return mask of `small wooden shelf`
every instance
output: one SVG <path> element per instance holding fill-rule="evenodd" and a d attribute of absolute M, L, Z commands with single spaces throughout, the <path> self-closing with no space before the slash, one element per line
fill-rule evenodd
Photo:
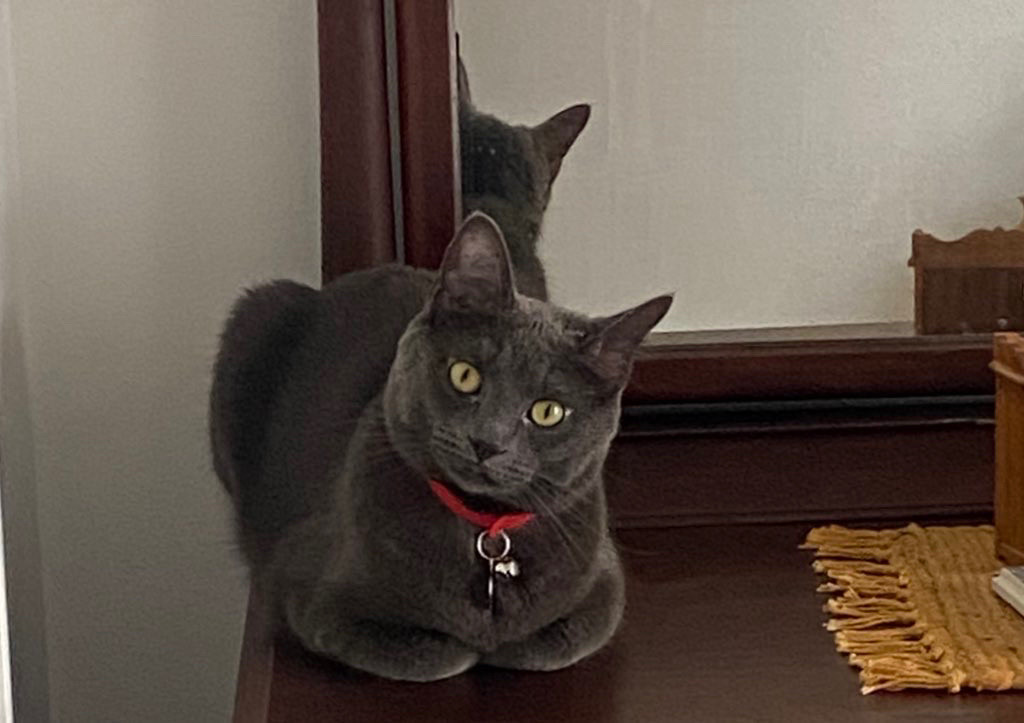
<path fill-rule="evenodd" d="M 972 332 L 990 332 L 1024 329 L 1024 221 L 1016 228 L 978 229 L 957 240 L 949 241 L 941 240 L 921 230 L 914 231 L 912 238 L 912 254 L 909 264 L 915 270 L 915 327 L 920 334 Z"/>

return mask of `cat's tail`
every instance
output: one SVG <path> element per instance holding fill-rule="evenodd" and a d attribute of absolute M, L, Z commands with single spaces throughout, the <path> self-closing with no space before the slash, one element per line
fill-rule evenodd
<path fill-rule="evenodd" d="M 259 473 L 267 421 L 287 372 L 292 352 L 306 333 L 320 292 L 308 286 L 290 281 L 276 281 L 249 290 L 236 302 L 221 335 L 219 352 L 215 363 L 209 409 L 209 432 L 215 472 L 233 499 L 237 511 L 241 512 L 251 487 Z"/>

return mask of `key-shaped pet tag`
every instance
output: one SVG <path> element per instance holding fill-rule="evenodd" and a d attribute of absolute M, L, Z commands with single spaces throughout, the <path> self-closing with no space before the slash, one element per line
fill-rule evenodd
<path fill-rule="evenodd" d="M 491 613 L 494 609 L 495 587 L 495 579 L 497 575 L 506 578 L 516 578 L 520 572 L 518 562 L 509 555 L 511 548 L 511 541 L 506 532 L 502 530 L 495 538 L 491 538 L 486 530 L 477 535 L 476 549 L 480 557 L 488 562 L 488 600 Z"/>

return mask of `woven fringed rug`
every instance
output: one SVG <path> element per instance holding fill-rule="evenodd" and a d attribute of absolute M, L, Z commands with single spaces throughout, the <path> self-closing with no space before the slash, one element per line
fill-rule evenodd
<path fill-rule="evenodd" d="M 991 526 L 923 527 L 912 525 L 894 530 L 856 530 L 832 525 L 811 530 L 803 547 L 815 551 L 814 569 L 828 578 L 817 590 L 834 595 L 825 606 L 831 617 L 825 627 L 835 633 L 836 646 L 860 672 L 863 694 L 882 690 L 935 689 L 956 693 L 965 688 L 992 691 L 1024 688 L 1024 619 L 994 594 L 990 581 L 1001 565 L 994 553 L 994 531 Z"/>

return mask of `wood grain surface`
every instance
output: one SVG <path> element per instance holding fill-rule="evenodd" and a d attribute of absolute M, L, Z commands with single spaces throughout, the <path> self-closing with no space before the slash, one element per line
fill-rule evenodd
<path fill-rule="evenodd" d="M 913 693 L 861 696 L 855 672 L 834 649 L 831 637 L 821 626 L 825 619 L 808 553 L 796 550 L 808 526 L 805 525 L 706 527 L 627 531 L 619 535 L 629 571 L 627 615 L 620 633 L 609 648 L 575 667 L 555 673 L 532 674 L 482 669 L 445 681 L 428 684 L 397 683 L 354 672 L 310 656 L 288 642 L 277 646 L 267 707 L 262 718 L 245 719 L 247 723 L 470 721 L 533 723 L 542 721 L 726 723 L 744 721 L 814 722 L 961 721 L 1004 723 L 1024 720 L 1024 695 L 1008 693 L 986 695 Z"/>

